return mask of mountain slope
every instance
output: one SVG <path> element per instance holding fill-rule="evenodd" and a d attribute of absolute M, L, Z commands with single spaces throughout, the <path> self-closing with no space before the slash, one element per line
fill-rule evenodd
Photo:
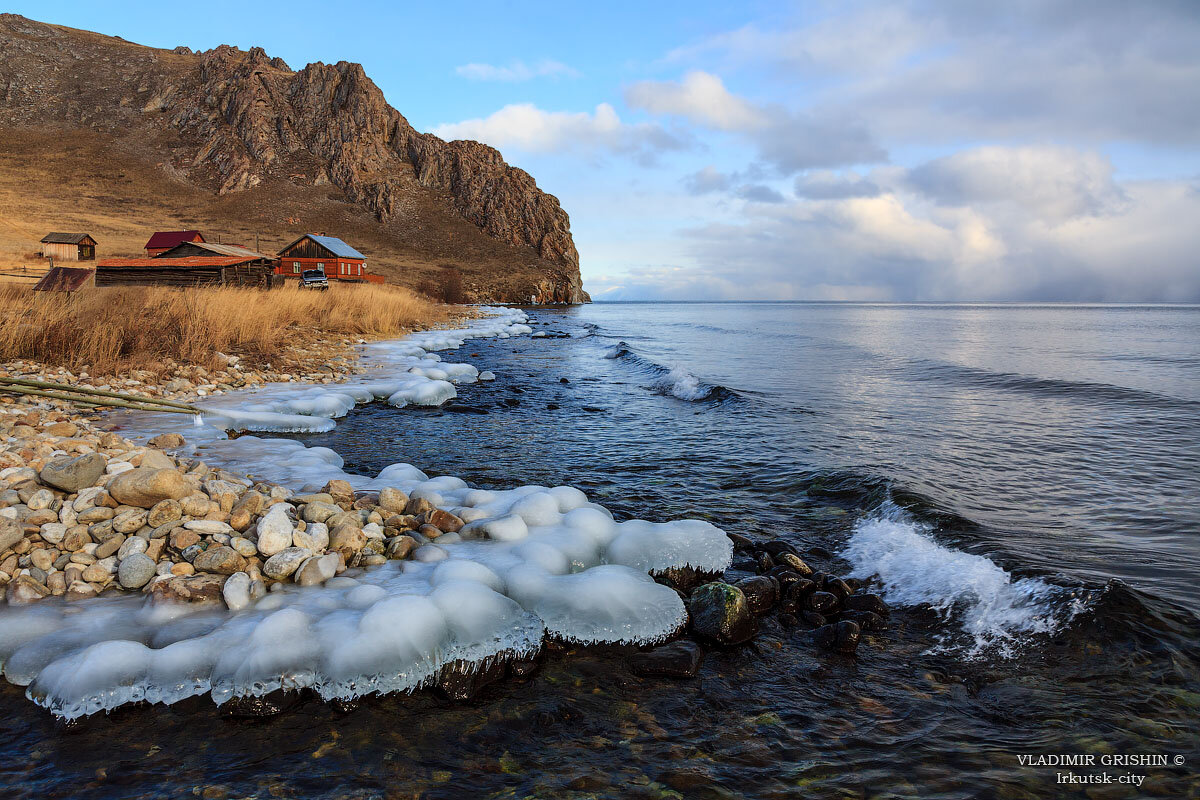
<path fill-rule="evenodd" d="M 87 229 L 100 241 L 100 254 L 135 254 L 152 229 L 196 227 L 270 251 L 310 229 L 342 236 L 368 254 L 370 269 L 409 286 L 437 276 L 443 267 L 459 268 L 469 291 L 482 301 L 584 302 L 568 217 L 554 197 L 539 191 L 531 175 L 507 164 L 496 150 L 475 142 L 446 142 L 412 128 L 356 63 L 312 64 L 297 72 L 257 48 L 245 52 L 225 45 L 203 53 L 157 50 L 94 33 L 40 23 L 3 13 L 0 20 L 0 246 L 10 263 L 31 250 L 46 230 Z"/>

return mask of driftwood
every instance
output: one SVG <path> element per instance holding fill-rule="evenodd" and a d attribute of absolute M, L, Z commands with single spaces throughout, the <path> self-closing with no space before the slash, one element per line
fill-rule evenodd
<path fill-rule="evenodd" d="M 202 410 L 195 406 L 172 401 L 134 395 L 35 380 L 0 377 L 0 392 L 4 392 L 56 399 L 91 407 L 111 407 L 174 413 L 202 414 Z"/>

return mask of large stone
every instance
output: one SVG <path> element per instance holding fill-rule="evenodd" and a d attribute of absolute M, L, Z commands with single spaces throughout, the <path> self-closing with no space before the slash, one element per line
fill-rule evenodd
<path fill-rule="evenodd" d="M 147 524 L 154 528 L 157 528 L 169 522 L 181 519 L 182 515 L 182 511 L 181 504 L 176 499 L 167 499 L 155 504 L 149 511 Z"/>
<path fill-rule="evenodd" d="M 637 653 L 629 658 L 629 666 L 636 675 L 656 677 L 677 677 L 684 678 L 693 677 L 698 673 L 701 657 L 701 650 L 693 641 L 678 641 L 655 648 L 647 652 Z"/>
<path fill-rule="evenodd" d="M 754 636 L 758 629 L 758 623 L 742 591 L 736 587 L 722 582 L 712 582 L 697 588 L 693 593 L 688 604 L 692 628 L 699 636 L 721 645 L 734 645 L 748 640 Z"/>
<path fill-rule="evenodd" d="M 322 523 L 309 523 L 304 531 L 294 530 L 292 537 L 294 546 L 307 549 L 315 553 L 322 553 L 329 547 L 330 537 L 327 526 Z"/>
<path fill-rule="evenodd" d="M 312 551 L 301 547 L 289 547 L 270 557 L 262 566 L 262 572 L 265 576 L 277 580 L 282 580 L 293 574 L 301 566 L 304 561 L 313 555 Z"/>
<path fill-rule="evenodd" d="M 859 644 L 861 636 L 861 627 L 856 623 L 848 620 L 844 620 L 839 622 L 821 627 L 814 631 L 813 636 L 817 644 L 825 648 L 849 655 L 854 654 Z"/>
<path fill-rule="evenodd" d="M 301 518 L 306 522 L 325 522 L 330 518 L 342 512 L 341 508 L 331 503 L 326 503 L 318 501 L 314 501 L 305 505 L 301 512 Z"/>
<path fill-rule="evenodd" d="M 50 594 L 49 589 L 28 575 L 22 575 L 10 582 L 6 589 L 6 597 L 9 605 L 17 605 L 35 602 Z"/>
<path fill-rule="evenodd" d="M 166 601 L 202 604 L 213 604 L 222 602 L 222 588 L 226 580 L 224 576 L 208 574 L 171 577 L 154 583 L 151 589 L 151 596 L 158 601 Z"/>
<path fill-rule="evenodd" d="M 175 467 L 175 463 L 171 457 L 157 450 L 149 450 L 142 455 L 139 465 L 142 468 L 165 469 Z"/>
<path fill-rule="evenodd" d="M 74 458 L 58 459 L 47 464 L 40 472 L 42 482 L 66 492 L 77 492 L 96 483 L 105 473 L 107 460 L 103 455 L 96 453 L 90 453 Z"/>
<path fill-rule="evenodd" d="M 257 544 L 258 550 L 261 554 L 269 557 L 291 546 L 293 542 L 293 524 L 287 515 L 283 504 L 278 504 L 270 509 L 259 521 L 257 527 Z"/>
<path fill-rule="evenodd" d="M 378 503 L 381 508 L 393 514 L 397 514 L 402 513 L 407 505 L 409 499 L 407 494 L 397 488 L 387 487 L 380 490 Z"/>
<path fill-rule="evenodd" d="M 0 556 L 6 551 L 16 546 L 24 537 L 24 531 L 22 525 L 13 520 L 6 517 L 0 517 Z"/>
<path fill-rule="evenodd" d="M 361 529 L 350 525 L 342 525 L 331 532 L 328 546 L 330 550 L 341 553 L 345 561 L 349 563 L 353 557 L 363 549 L 367 542 L 367 536 Z"/>
<path fill-rule="evenodd" d="M 318 585 L 335 576 L 339 565 L 339 558 L 337 553 L 329 553 L 322 556 L 313 556 L 306 560 L 295 573 L 295 582 L 303 586 L 309 586 Z"/>
<path fill-rule="evenodd" d="M 185 444 L 185 440 L 183 436 L 177 433 L 163 433 L 148 440 L 148 444 L 154 447 L 165 449 L 180 447 Z"/>
<path fill-rule="evenodd" d="M 148 509 L 166 499 L 180 499 L 189 495 L 192 489 L 180 471 L 173 469 L 157 469 L 133 468 L 120 474 L 109 481 L 106 488 L 113 499 L 122 504 Z"/>
<path fill-rule="evenodd" d="M 229 546 L 222 545 L 215 547 L 211 547 L 198 555 L 191 563 L 198 572 L 203 572 L 227 575 L 231 575 L 244 569 L 246 565 L 246 558 Z"/>
<path fill-rule="evenodd" d="M 118 581 L 122 587 L 132 590 L 139 589 L 146 585 L 155 575 L 157 565 L 154 560 L 142 553 L 135 552 L 128 555 L 120 561 L 118 568 Z"/>
<path fill-rule="evenodd" d="M 457 532 L 464 526 L 464 521 L 455 515 L 444 510 L 436 508 L 426 514 L 427 522 L 444 532 Z"/>
<path fill-rule="evenodd" d="M 779 584 L 774 578 L 767 575 L 761 575 L 741 581 L 736 584 L 742 591 L 752 612 L 759 614 L 765 613 L 775 606 L 780 596 Z"/>

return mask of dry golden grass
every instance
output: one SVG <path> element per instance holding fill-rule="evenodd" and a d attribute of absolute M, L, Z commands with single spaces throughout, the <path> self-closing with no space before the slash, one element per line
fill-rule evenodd
<path fill-rule="evenodd" d="M 252 364 L 288 358 L 288 350 L 295 346 L 307 346 L 345 336 L 377 338 L 395 336 L 420 328 L 435 327 L 450 316 L 447 308 L 431 302 L 402 287 L 367 285 L 335 285 L 327 292 L 301 291 L 293 285 L 274 290 L 217 287 L 189 289 L 161 287 L 91 288 L 68 294 L 32 291 L 28 286 L 0 283 L 0 360 L 31 359 L 53 366 L 88 369 L 93 375 L 113 374 L 133 368 L 158 370 L 167 358 L 183 364 L 213 365 L 214 353 L 236 354 Z"/>

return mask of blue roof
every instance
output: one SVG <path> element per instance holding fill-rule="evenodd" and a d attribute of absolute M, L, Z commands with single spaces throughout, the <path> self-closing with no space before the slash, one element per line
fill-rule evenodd
<path fill-rule="evenodd" d="M 365 260 L 367 257 L 340 239 L 336 237 L 308 234 L 309 238 L 328 249 L 336 255 L 341 257 L 350 258 L 361 259 Z"/>

